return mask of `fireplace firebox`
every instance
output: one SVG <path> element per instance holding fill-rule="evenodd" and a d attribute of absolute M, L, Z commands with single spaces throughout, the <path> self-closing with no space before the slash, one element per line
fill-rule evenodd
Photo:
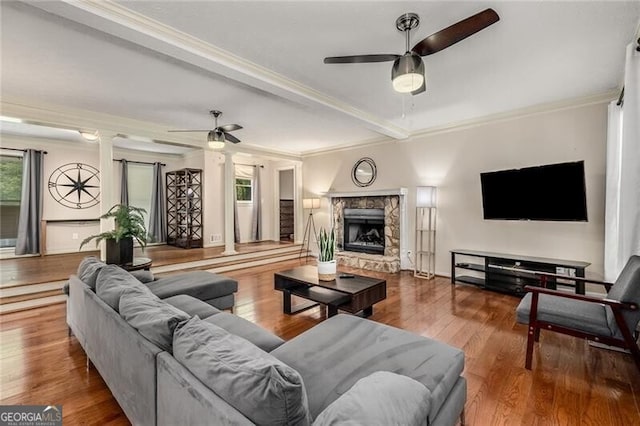
<path fill-rule="evenodd" d="M 343 213 L 344 225 L 344 234 L 343 250 L 347 251 L 377 254 L 384 254 L 385 245 L 384 222 L 384 209 L 367 209 L 345 208 Z"/>

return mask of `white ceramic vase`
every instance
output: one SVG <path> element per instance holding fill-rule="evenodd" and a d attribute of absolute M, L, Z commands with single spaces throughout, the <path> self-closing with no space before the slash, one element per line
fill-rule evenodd
<path fill-rule="evenodd" d="M 318 261 L 317 270 L 318 268 L 318 276 L 319 280 L 324 281 L 332 281 L 336 279 L 336 270 L 337 264 L 335 259 L 330 261 Z"/>

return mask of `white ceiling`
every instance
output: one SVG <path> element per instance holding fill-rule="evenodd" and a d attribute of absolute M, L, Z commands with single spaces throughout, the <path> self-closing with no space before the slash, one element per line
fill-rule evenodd
<path fill-rule="evenodd" d="M 245 128 L 234 133 L 245 145 L 297 154 L 380 138 L 381 134 L 404 138 L 412 132 L 535 105 L 599 94 L 618 89 L 622 80 L 625 45 L 633 41 L 640 18 L 640 2 L 279 2 L 125 1 L 98 6 L 80 0 L 72 5 L 59 2 L 1 3 L 1 96 L 33 104 L 43 103 L 154 123 L 161 129 L 189 128 L 208 129 L 214 124 L 207 111 L 214 108 L 224 111 L 220 124 L 239 123 Z M 415 97 L 394 93 L 390 81 L 391 63 L 346 65 L 323 65 L 324 56 L 375 53 L 403 53 L 405 42 L 393 23 L 402 12 L 418 12 L 422 22 L 412 37 L 413 43 L 487 7 L 493 7 L 502 18 L 498 23 L 443 51 L 425 58 L 428 92 Z M 207 133 L 186 136 L 204 141 Z"/>

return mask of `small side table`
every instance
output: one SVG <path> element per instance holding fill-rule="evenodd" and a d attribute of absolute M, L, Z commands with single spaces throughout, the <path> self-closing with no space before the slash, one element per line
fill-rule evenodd
<path fill-rule="evenodd" d="M 149 270 L 152 264 L 152 260 L 150 258 L 142 257 L 134 257 L 133 262 L 129 264 L 119 265 L 122 268 L 127 271 L 145 270 Z"/>

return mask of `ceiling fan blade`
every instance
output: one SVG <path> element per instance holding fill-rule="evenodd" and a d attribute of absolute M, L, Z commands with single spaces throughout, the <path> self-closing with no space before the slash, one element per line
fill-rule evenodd
<path fill-rule="evenodd" d="M 417 89 L 409 93 L 414 96 L 422 93 L 426 91 L 426 77 L 423 81 L 422 85 Z"/>
<path fill-rule="evenodd" d="M 334 64 L 357 63 L 367 63 L 384 62 L 393 61 L 400 57 L 400 55 L 390 54 L 372 54 L 368 55 L 357 55 L 349 56 L 327 57 L 323 60 L 325 64 Z"/>
<path fill-rule="evenodd" d="M 230 142 L 236 144 L 240 142 L 242 142 L 234 136 L 229 133 L 224 132 L 225 141 Z"/>
<path fill-rule="evenodd" d="M 229 125 L 225 125 L 217 127 L 215 130 L 221 130 L 224 132 L 228 132 L 238 130 L 243 128 L 243 127 L 237 124 L 227 124 Z"/>
<path fill-rule="evenodd" d="M 452 25 L 427 37 L 418 43 L 413 47 L 412 51 L 422 56 L 429 55 L 440 51 L 470 36 L 495 23 L 500 19 L 497 13 L 493 9 L 489 8 L 485 10 Z"/>
<path fill-rule="evenodd" d="M 207 132 L 211 131 L 211 129 L 205 130 L 195 130 L 191 129 L 193 130 L 168 130 L 168 132 Z"/>

